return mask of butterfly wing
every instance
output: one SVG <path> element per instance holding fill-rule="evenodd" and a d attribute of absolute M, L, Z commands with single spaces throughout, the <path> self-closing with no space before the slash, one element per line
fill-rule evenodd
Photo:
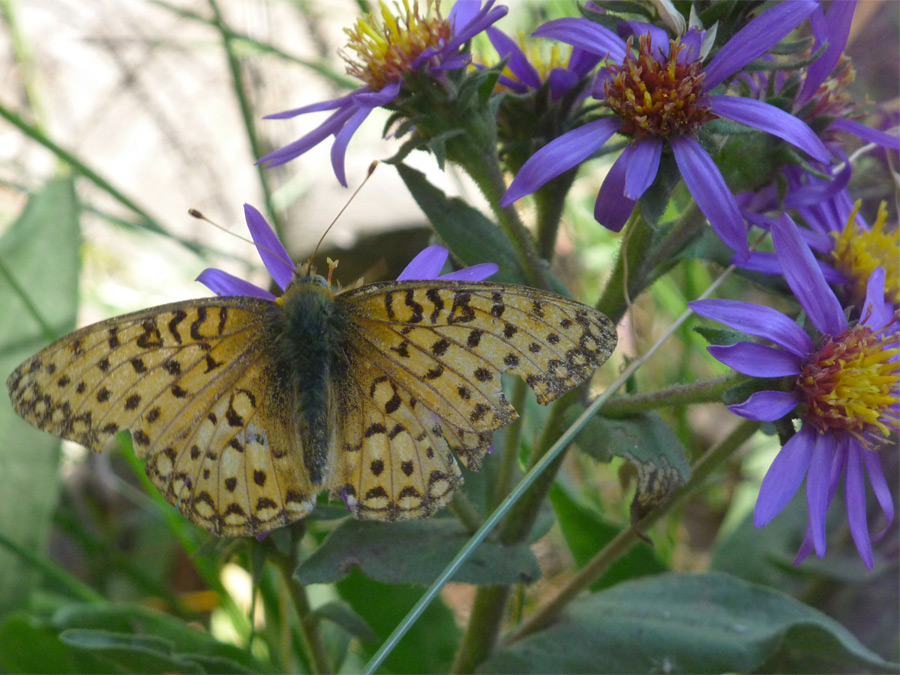
<path fill-rule="evenodd" d="M 120 430 L 131 430 L 136 455 L 147 458 L 146 472 L 159 491 L 191 521 L 221 536 L 251 535 L 281 526 L 304 516 L 314 507 L 315 495 L 303 470 L 291 402 L 279 387 L 264 345 L 266 313 L 275 307 L 271 302 L 245 297 L 220 297 L 176 303 L 129 314 L 81 329 L 47 347 L 16 369 L 7 381 L 15 411 L 35 426 L 98 451 Z"/>
<path fill-rule="evenodd" d="M 337 296 L 350 318 L 346 341 L 351 377 L 358 386 L 338 402 L 341 419 L 353 420 L 339 436 L 331 493 L 344 495 L 359 517 L 387 519 L 422 517 L 448 501 L 459 479 L 450 447 L 468 468 L 478 468 L 490 446 L 491 432 L 514 420 L 517 414 L 502 395 L 500 375 L 507 372 L 521 376 L 534 391 L 539 402 L 546 404 L 587 379 L 608 357 L 616 343 L 615 329 L 606 317 L 581 303 L 531 288 L 484 282 L 436 281 L 373 284 Z"/>

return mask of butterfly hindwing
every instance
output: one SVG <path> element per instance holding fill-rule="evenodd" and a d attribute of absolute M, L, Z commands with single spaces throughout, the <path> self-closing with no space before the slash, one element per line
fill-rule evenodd
<path fill-rule="evenodd" d="M 19 367 L 8 380 L 12 402 L 18 414 L 36 426 L 99 451 L 117 431 L 130 430 L 136 454 L 147 458 L 146 473 L 168 501 L 179 508 L 190 520 L 220 535 L 248 535 L 293 521 L 310 511 L 315 497 L 295 456 L 299 453 L 289 401 L 278 401 L 263 343 L 265 314 L 273 303 L 241 296 L 181 302 L 133 313 L 81 329 L 47 347 Z"/>

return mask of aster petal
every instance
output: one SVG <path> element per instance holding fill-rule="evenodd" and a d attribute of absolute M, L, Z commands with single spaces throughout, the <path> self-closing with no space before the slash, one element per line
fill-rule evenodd
<path fill-rule="evenodd" d="M 349 103 L 354 94 L 368 90 L 367 86 L 340 97 L 277 113 L 264 116 L 264 119 L 285 119 L 311 112 L 315 112 L 335 109 L 343 107 Z"/>
<path fill-rule="evenodd" d="M 845 481 L 845 501 L 850 532 L 861 558 L 868 569 L 873 569 L 873 560 L 871 542 L 869 535 L 866 513 L 866 495 L 862 461 L 860 454 L 865 451 L 858 447 L 850 447 L 848 451 Z"/>
<path fill-rule="evenodd" d="M 448 55 L 456 51 L 464 44 L 508 13 L 508 8 L 504 5 L 493 7 L 495 0 L 488 0 L 482 8 L 471 19 L 464 23 L 458 21 L 454 22 L 454 34 L 441 51 L 443 55 Z"/>
<path fill-rule="evenodd" d="M 867 282 L 866 298 L 862 312 L 862 318 L 861 323 L 871 327 L 874 331 L 878 332 L 892 320 L 894 311 L 890 303 L 885 301 L 884 293 L 886 276 L 883 268 L 879 266 L 871 273 Z"/>
<path fill-rule="evenodd" d="M 499 271 L 499 266 L 494 263 L 481 263 L 468 267 L 440 276 L 439 279 L 444 280 L 481 281 L 488 279 Z"/>
<path fill-rule="evenodd" d="M 812 456 L 815 437 L 815 431 L 804 426 L 783 447 L 773 461 L 762 482 L 754 513 L 754 527 L 763 527 L 773 519 L 793 497 L 802 483 L 809 467 Z"/>
<path fill-rule="evenodd" d="M 770 340 L 779 346 L 800 357 L 806 358 L 814 348 L 812 340 L 794 321 L 775 309 L 746 302 L 720 299 L 707 299 L 689 302 L 688 306 L 696 313 L 748 334 Z"/>
<path fill-rule="evenodd" d="M 345 170 L 345 159 L 347 147 L 353 135 L 373 110 L 371 107 L 360 107 L 346 123 L 336 135 L 330 153 L 333 170 L 336 177 L 340 184 L 344 187 L 348 186 Z"/>
<path fill-rule="evenodd" d="M 663 145 L 662 139 L 658 137 L 651 137 L 638 142 L 630 144 L 634 149 L 631 159 L 628 163 L 625 175 L 625 186 L 624 195 L 630 199 L 639 199 L 653 182 L 657 174 Z"/>
<path fill-rule="evenodd" d="M 216 268 L 206 268 L 195 279 L 218 295 L 223 296 L 234 295 L 256 297 L 272 301 L 276 300 L 276 296 L 266 290 L 262 289 L 247 281 Z"/>
<path fill-rule="evenodd" d="M 742 261 L 736 255 L 730 262 L 744 269 L 771 275 L 783 275 L 783 270 L 780 262 L 775 254 L 767 252 L 752 251 L 749 259 Z M 820 260 L 817 261 L 827 282 L 832 285 L 844 285 L 848 283 L 847 278 L 837 270 Z"/>
<path fill-rule="evenodd" d="M 767 378 L 774 378 L 800 374 L 804 362 L 802 358 L 783 350 L 756 343 L 743 341 L 732 345 L 711 345 L 706 349 L 713 357 L 740 373 L 754 377 Z"/>
<path fill-rule="evenodd" d="M 800 401 L 799 395 L 794 392 L 784 392 L 767 390 L 753 393 L 744 403 L 727 406 L 730 411 L 745 418 L 758 421 L 774 421 L 780 419 L 792 411 Z"/>
<path fill-rule="evenodd" d="M 579 79 L 587 75 L 599 62 L 601 58 L 599 55 L 586 51 L 578 47 L 573 47 L 571 53 L 567 67 L 567 69 L 576 75 Z"/>
<path fill-rule="evenodd" d="M 878 541 L 889 529 L 894 519 L 894 507 L 891 492 L 886 480 L 878 452 L 862 450 L 861 455 L 870 483 L 887 522 L 882 530 L 876 534 L 873 540 Z"/>
<path fill-rule="evenodd" d="M 841 193 L 847 194 L 845 190 L 852 173 L 852 164 L 847 156 L 839 149 L 835 149 L 835 152 L 843 162 L 843 168 L 836 174 L 832 180 L 821 180 L 809 174 L 804 174 L 808 182 L 796 186 L 785 195 L 783 208 L 788 209 L 806 206 L 820 207 L 832 205 L 829 203 L 839 198 Z M 847 219 L 846 215 L 837 217 L 838 222 L 830 230 L 839 230 L 843 228 Z M 852 210 L 852 202 L 848 205 Z"/>
<path fill-rule="evenodd" d="M 448 19 L 454 31 L 460 30 L 465 26 L 473 21 L 481 9 L 481 0 L 457 0 L 451 9 Z"/>
<path fill-rule="evenodd" d="M 829 126 L 830 129 L 838 129 L 852 134 L 866 141 L 878 144 L 883 147 L 897 151 L 900 151 L 900 137 L 896 132 L 892 133 L 887 133 L 879 130 L 873 129 L 857 121 L 838 118 L 833 121 Z"/>
<path fill-rule="evenodd" d="M 616 32 L 621 38 L 625 39 L 630 35 L 640 36 L 646 34 L 650 35 L 652 48 L 651 56 L 658 61 L 665 61 L 669 55 L 669 36 L 665 29 L 659 27 L 652 24 L 638 21 L 627 20 L 618 23 Z"/>
<path fill-rule="evenodd" d="M 710 95 L 711 111 L 717 115 L 766 132 L 784 140 L 801 149 L 818 161 L 827 164 L 830 160 L 830 155 L 826 147 L 809 126 L 794 116 L 776 107 L 764 102 L 738 96 Z"/>
<path fill-rule="evenodd" d="M 348 119 L 356 112 L 357 106 L 350 102 L 335 112 L 322 124 L 295 141 L 258 159 L 256 164 L 264 164 L 268 169 L 285 163 L 299 156 L 318 144 L 330 135 L 337 133 Z"/>
<path fill-rule="evenodd" d="M 604 145 L 618 129 L 621 123 L 617 118 L 607 118 L 586 124 L 557 138 L 530 157 L 520 169 L 500 203 L 501 207 L 506 207 L 524 196 L 533 192 L 550 180 L 579 164 Z"/>
<path fill-rule="evenodd" d="M 398 281 L 409 280 L 430 280 L 438 278 L 443 267 L 449 255 L 448 249 L 438 245 L 432 245 L 427 247 L 414 257 L 397 278 Z"/>
<path fill-rule="evenodd" d="M 779 42 L 792 31 L 817 8 L 818 4 L 812 0 L 796 0 L 777 5 L 766 11 L 746 25 L 727 42 L 704 69 L 705 74 L 704 87 L 707 91 L 711 90 L 730 76 L 763 54 Z"/>
<path fill-rule="evenodd" d="M 795 108 L 799 108 L 810 100 L 837 64 L 845 48 L 856 6 L 856 0 L 844 0 L 831 3 L 827 16 L 823 15 L 821 8 L 817 8 L 810 18 L 816 41 L 812 49 L 814 53 L 823 43 L 827 43 L 825 50 L 821 56 L 808 67 L 802 88 L 795 102 Z"/>
<path fill-rule="evenodd" d="M 807 507 L 814 548 L 818 557 L 822 557 L 826 551 L 826 540 L 825 521 L 829 501 L 828 496 L 834 450 L 834 435 L 830 433 L 816 434 L 814 447 L 807 476 Z"/>
<path fill-rule="evenodd" d="M 268 223 L 259 211 L 249 204 L 244 204 L 245 219 L 259 254 L 271 276 L 283 291 L 293 279 L 294 269 L 290 256 Z"/>
<path fill-rule="evenodd" d="M 529 62 L 525 54 L 517 43 L 497 28 L 490 27 L 485 30 L 488 37 L 501 59 L 508 59 L 507 66 L 514 75 L 525 85 L 534 89 L 539 89 L 541 85 L 541 78 L 534 66 Z"/>
<path fill-rule="evenodd" d="M 824 334 L 835 336 L 841 333 L 848 325 L 840 304 L 836 297 L 825 281 L 824 276 L 808 246 L 802 241 L 795 223 L 783 213 L 780 218 L 772 222 L 772 235 L 776 251 L 783 268 L 786 281 L 815 326 Z"/>
<path fill-rule="evenodd" d="M 540 37 L 558 40 L 602 57 L 608 57 L 619 64 L 625 59 L 625 42 L 610 30 L 587 19 L 581 18 L 565 17 L 548 21 L 532 33 L 532 37 Z"/>
<path fill-rule="evenodd" d="M 603 181 L 595 201 L 594 216 L 597 222 L 613 232 L 619 232 L 626 223 L 634 208 L 636 201 L 625 195 L 625 180 L 628 168 L 632 159 L 637 142 L 633 142 L 627 146 L 616 160 Z"/>
<path fill-rule="evenodd" d="M 551 99 L 555 101 L 560 99 L 580 81 L 581 77 L 573 71 L 562 68 L 553 68 L 547 77 L 551 94 Z"/>
<path fill-rule="evenodd" d="M 683 178 L 698 206 L 707 218 L 715 232 L 743 259 L 748 258 L 750 253 L 747 237 L 747 231 L 735 201 L 715 163 L 695 139 L 688 136 L 681 136 L 670 139 L 675 158 Z"/>

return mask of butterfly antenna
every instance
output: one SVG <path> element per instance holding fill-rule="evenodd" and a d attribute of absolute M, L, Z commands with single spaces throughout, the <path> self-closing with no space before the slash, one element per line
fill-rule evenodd
<path fill-rule="evenodd" d="M 255 247 L 263 250 L 282 260 L 289 266 L 293 268 L 293 263 L 289 260 L 284 260 L 280 254 L 264 246 L 259 245 L 251 239 L 241 235 L 237 234 L 213 221 L 207 217 L 198 210 L 194 208 L 189 208 L 188 213 L 193 217 L 202 220 L 231 236 L 234 237 Z"/>
<path fill-rule="evenodd" d="M 323 233 L 310 258 L 307 265 L 307 275 L 310 275 L 313 260 L 314 260 L 319 248 L 330 230 L 335 224 L 369 179 L 374 172 L 379 162 L 376 160 L 371 163 L 368 169 L 367 175 L 346 202 Z"/>

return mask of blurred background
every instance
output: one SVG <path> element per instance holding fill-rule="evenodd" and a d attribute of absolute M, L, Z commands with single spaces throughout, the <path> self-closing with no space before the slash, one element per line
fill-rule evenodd
<path fill-rule="evenodd" d="M 46 320 L 44 338 L 128 311 L 209 294 L 193 280 L 204 267 L 217 266 L 265 287 L 269 280 L 252 246 L 186 214 L 193 207 L 224 227 L 244 237 L 242 203 L 274 207 L 288 248 L 297 262 L 304 260 L 350 194 L 334 177 L 329 159 L 330 139 L 288 165 L 265 172 L 265 191 L 254 159 L 301 136 L 325 119 L 328 112 L 266 122 L 262 116 L 338 96 L 357 85 L 346 76 L 338 51 L 365 2 L 284 0 L 1 0 L 0 9 L 0 236 L 18 221 L 20 230 L 0 248 L 5 283 L 15 283 L 14 264 L 25 265 L 36 280 L 31 298 Z M 201 609 L 218 603 L 204 594 L 210 582 L 165 534 L 167 524 L 140 516 L 148 499 L 126 458 L 88 457 L 85 450 L 66 443 L 60 464 L 57 442 L 15 418 L 4 395 L 0 405 L 0 532 L 31 550 L 42 551 L 48 538 L 50 557 L 86 583 L 103 587 L 107 597 L 142 599 L 185 593 Z M 383 164 L 333 228 L 324 246 L 328 255 L 341 258 L 340 280 L 392 278 L 430 239 L 428 224 L 391 166 Z M 776 447 L 761 438 L 756 453 L 704 497 L 689 503 L 657 551 L 674 569 L 703 569 L 726 516 L 737 526 L 752 505 L 758 482 Z M 593 200 L 610 158 L 581 173 L 558 245 L 560 273 L 581 300 L 594 302 L 619 241 L 591 219 Z M 849 48 L 857 74 L 853 92 L 898 112 L 900 2 L 864 0 L 859 5 Z M 607 367 L 613 375 L 623 358 L 652 343 L 709 278 L 701 275 L 688 285 L 683 278 L 642 298 L 620 330 L 620 351 Z M 377 110 L 353 137 L 346 157 L 350 188 L 359 184 L 372 160 L 390 157 L 399 146 L 380 137 L 386 116 Z M 529 30 L 547 18 L 576 12 L 573 3 L 511 1 L 512 12 L 499 26 L 508 32 Z M 439 171 L 432 157 L 416 152 L 407 160 L 443 189 L 478 205 L 480 195 L 461 175 Z M 738 422 L 720 406 L 701 406 L 691 411 L 691 426 L 712 441 Z M 627 521 L 627 505 L 614 469 L 594 478 L 599 500 Z M 0 325 L 0 376 L 49 340 L 17 343 Z M 701 362 L 674 359 L 646 376 L 683 382 L 684 372 L 715 374 L 725 372 L 701 356 Z M 31 312 L 5 288 L 0 300 L 0 324 L 7 327 L 28 319 Z M 0 584 L 0 612 L 25 600 L 29 583 Z M 548 582 L 569 562 L 551 543 L 540 552 Z M 241 578 L 233 593 L 249 604 L 248 573 L 233 565 L 227 573 Z M 22 216 L 30 196 L 52 190 L 44 209 Z M 0 549 L 0 569 L 22 568 L 22 560 Z M 583 456 L 569 468 L 574 477 L 597 471 Z M 468 590 L 451 586 L 444 594 L 463 608 Z M 700 338 L 686 331 L 677 338 L 705 356 Z M 896 595 L 871 601 L 896 608 Z M 66 227 L 75 203 L 81 216 Z M 735 500 L 739 483 L 747 494 Z"/>

